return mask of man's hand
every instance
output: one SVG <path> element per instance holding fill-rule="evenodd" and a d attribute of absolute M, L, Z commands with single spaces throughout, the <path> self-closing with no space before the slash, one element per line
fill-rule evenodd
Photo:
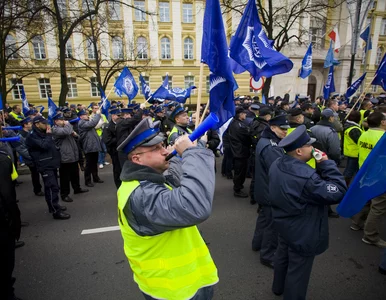
<path fill-rule="evenodd" d="M 48 125 L 46 131 L 46 133 L 52 133 L 51 127 L 52 126 Z"/>
<path fill-rule="evenodd" d="M 316 162 L 319 163 L 323 161 L 324 161 L 328 160 L 328 156 L 322 151 L 318 149 L 314 148 L 314 151 L 319 153 L 321 156 L 321 158 L 320 159 L 316 159 L 315 157 Z"/>
<path fill-rule="evenodd" d="M 182 154 L 187 148 L 196 146 L 196 142 L 193 143 L 189 138 L 188 135 L 183 135 L 181 136 L 175 140 L 175 144 L 174 145 L 175 149 L 180 156 L 182 156 Z"/>
<path fill-rule="evenodd" d="M 64 125 L 68 125 L 70 123 L 68 121 L 64 121 Z"/>

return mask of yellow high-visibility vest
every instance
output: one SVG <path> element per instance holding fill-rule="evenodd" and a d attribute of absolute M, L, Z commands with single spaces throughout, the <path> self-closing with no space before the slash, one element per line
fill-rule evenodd
<path fill-rule="evenodd" d="M 359 153 L 358 144 L 353 141 L 349 134 L 352 129 L 356 128 L 359 129 L 363 134 L 363 130 L 358 126 L 354 125 L 355 126 L 350 127 L 344 131 L 344 137 L 343 150 L 343 154 L 348 157 L 358 158 Z"/>
<path fill-rule="evenodd" d="M 170 144 L 170 140 L 171 136 L 175 133 L 178 133 L 178 130 L 176 126 L 174 126 L 170 132 L 168 136 L 167 142 L 169 143 L 167 144 Z M 189 134 L 193 132 L 188 128 L 187 127 L 187 131 Z"/>
<path fill-rule="evenodd" d="M 359 153 L 359 168 L 362 166 L 365 160 L 377 143 L 380 140 L 384 133 L 384 131 L 370 128 L 370 129 L 362 134 L 358 141 Z"/>
<path fill-rule="evenodd" d="M 312 157 L 311 159 L 306 162 L 309 166 L 315 169 L 316 167 L 316 162 L 315 158 Z M 287 129 L 287 136 L 297 128 L 295 127 Z"/>

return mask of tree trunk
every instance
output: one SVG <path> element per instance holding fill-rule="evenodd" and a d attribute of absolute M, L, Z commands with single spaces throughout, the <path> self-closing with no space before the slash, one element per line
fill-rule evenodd
<path fill-rule="evenodd" d="M 64 106 L 65 104 L 69 88 L 68 87 L 66 69 L 65 49 L 65 45 L 60 45 L 64 42 L 63 41 L 62 39 L 59 43 L 59 47 L 60 57 L 59 55 L 60 63 L 60 72 L 61 88 L 59 98 L 59 106 Z"/>
<path fill-rule="evenodd" d="M 270 87 L 272 81 L 272 77 L 268 77 L 270 78 L 266 78 L 264 84 L 262 91 L 262 93 L 265 97 L 267 101 L 268 100 Z"/>

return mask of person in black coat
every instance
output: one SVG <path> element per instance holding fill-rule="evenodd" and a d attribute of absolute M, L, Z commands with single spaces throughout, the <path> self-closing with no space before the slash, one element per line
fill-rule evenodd
<path fill-rule="evenodd" d="M 337 167 L 334 161 L 328 159 L 327 155 L 323 154 L 320 160 L 316 162 L 316 170 L 305 163 L 311 159 L 313 150 L 312 144 L 315 140 L 307 134 L 306 128 L 303 124 L 297 128 L 277 145 L 284 149 L 286 154 L 273 163 L 269 171 L 269 199 L 272 205 L 272 213 L 274 226 L 279 234 L 279 244 L 275 254 L 274 275 L 272 290 L 274 294 L 279 295 L 284 294 L 284 300 L 305 300 L 309 280 L 312 268 L 314 257 L 327 250 L 329 237 L 328 228 L 328 205 L 337 204 L 342 200 L 347 189 L 343 176 Z"/>
<path fill-rule="evenodd" d="M 33 119 L 33 128 L 31 133 L 26 140 L 26 145 L 37 169 L 43 178 L 45 198 L 49 209 L 49 212 L 53 214 L 54 219 L 58 219 L 62 220 L 70 218 L 70 215 L 63 212 L 67 208 L 59 205 L 59 187 L 57 179 L 57 170 L 60 166 L 61 160 L 60 151 L 56 146 L 52 135 L 50 126 L 48 126 L 47 121 L 44 117 L 38 116 Z"/>

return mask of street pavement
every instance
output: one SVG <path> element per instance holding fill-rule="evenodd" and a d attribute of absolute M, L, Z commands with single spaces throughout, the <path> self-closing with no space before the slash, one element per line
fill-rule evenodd
<path fill-rule="evenodd" d="M 21 240 L 25 241 L 26 245 L 16 250 L 16 264 L 14 274 L 17 280 L 15 286 L 17 296 L 25 300 L 143 300 L 142 296 L 133 280 L 131 272 L 123 251 L 123 242 L 119 231 L 114 231 L 82 235 L 83 230 L 113 226 L 117 226 L 117 200 L 111 164 L 100 171 L 103 184 L 98 184 L 87 193 L 73 196 L 74 203 L 65 203 L 72 218 L 64 221 L 54 220 L 48 212 L 44 198 L 33 195 L 30 175 L 21 175 L 19 179 L 23 184 L 16 188 L 23 221 L 28 221 L 31 225 L 22 229 Z M 212 215 L 208 220 L 199 226 L 218 268 L 220 281 L 215 288 L 215 299 L 234 300 L 276 300 L 282 298 L 272 295 L 271 288 L 273 271 L 259 263 L 259 253 L 251 251 L 251 241 L 255 225 L 257 207 L 249 204 L 249 199 L 233 198 L 232 181 L 224 178 L 218 172 L 216 176 L 216 190 Z M 346 218 L 330 219 L 330 248 L 323 254 L 316 257 L 308 290 L 307 299 L 318 300 L 333 300 L 386 299 L 386 276 L 377 273 L 381 250 L 373 246 L 366 245 L 361 241 L 362 233 L 349 230 L 350 221 Z M 383 222 L 383 237 L 385 237 L 386 227 Z M 249 179 L 244 186 L 249 188 Z"/>

